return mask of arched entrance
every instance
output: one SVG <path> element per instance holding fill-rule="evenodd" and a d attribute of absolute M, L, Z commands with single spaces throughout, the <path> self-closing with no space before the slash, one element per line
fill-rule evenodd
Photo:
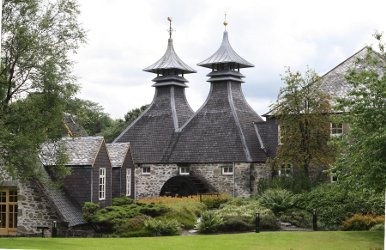
<path fill-rule="evenodd" d="M 187 196 L 200 194 L 205 193 L 207 193 L 209 189 L 205 183 L 199 179 L 195 177 L 191 176 L 177 176 L 170 178 L 163 186 L 160 193 L 160 196 Z"/>

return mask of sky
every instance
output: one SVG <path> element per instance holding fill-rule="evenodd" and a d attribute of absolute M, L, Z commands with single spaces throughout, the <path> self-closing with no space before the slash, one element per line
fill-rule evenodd
<path fill-rule="evenodd" d="M 168 37 L 168 17 L 172 17 L 174 50 L 182 60 L 198 72 L 185 75 L 189 86 L 186 90 L 187 99 L 193 110 L 197 110 L 204 102 L 209 92 L 210 83 L 207 82 L 209 69 L 196 65 L 212 55 L 220 46 L 224 29 L 224 14 L 227 13 L 227 29 L 230 43 L 235 51 L 243 58 L 255 65 L 255 67 L 240 70 L 246 76 L 242 88 L 248 102 L 260 116 L 269 110 L 269 105 L 275 102 L 280 88 L 284 86 L 281 77 L 288 66 L 294 71 L 304 72 L 309 67 L 322 75 L 367 45 L 377 45 L 372 35 L 377 31 L 386 32 L 385 0 L 350 1 L 342 0 L 236 0 L 135 0 L 78 0 L 81 12 L 79 20 L 87 32 L 88 42 L 72 57 L 75 62 L 74 72 L 81 87 L 78 97 L 99 103 L 112 118 L 121 118 L 130 110 L 152 102 L 154 93 L 153 82 L 154 74 L 142 70 L 157 61 L 165 53 Z"/>

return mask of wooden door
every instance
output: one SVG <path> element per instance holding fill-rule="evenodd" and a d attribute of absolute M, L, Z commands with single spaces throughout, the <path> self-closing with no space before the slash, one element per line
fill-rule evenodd
<path fill-rule="evenodd" d="M 18 209 L 17 202 L 17 188 L 0 187 L 0 235 L 16 235 L 17 229 L 17 213 Z"/>

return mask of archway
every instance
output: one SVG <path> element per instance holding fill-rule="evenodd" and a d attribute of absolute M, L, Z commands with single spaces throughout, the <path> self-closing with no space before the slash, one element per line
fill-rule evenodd
<path fill-rule="evenodd" d="M 197 178 L 196 177 L 188 176 L 176 176 L 171 178 L 170 178 L 163 186 L 160 193 L 160 196 L 186 196 L 195 195 L 208 192 L 208 189 L 206 184 Z"/>

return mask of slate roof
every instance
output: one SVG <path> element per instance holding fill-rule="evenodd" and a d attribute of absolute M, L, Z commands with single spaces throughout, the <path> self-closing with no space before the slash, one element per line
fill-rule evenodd
<path fill-rule="evenodd" d="M 235 52 L 231 46 L 228 39 L 228 32 L 224 30 L 223 39 L 219 49 L 211 56 L 197 65 L 209 68 L 212 68 L 212 65 L 216 64 L 231 63 L 236 63 L 240 68 L 253 67 L 254 67 L 254 65 L 244 59 Z"/>
<path fill-rule="evenodd" d="M 270 120 L 272 121 L 262 122 L 256 122 L 254 123 L 254 127 L 259 139 L 259 144 L 260 148 L 264 151 L 267 157 L 275 157 L 278 144 L 278 131 L 277 124 L 275 120 Z"/>
<path fill-rule="evenodd" d="M 158 86 L 155 91 L 155 95 L 153 100 L 148 109 L 122 132 L 114 141 L 114 143 L 121 142 L 129 142 L 132 150 L 133 161 L 136 163 L 161 163 L 166 150 L 167 151 L 173 136 L 175 130 L 187 121 L 194 113 L 187 102 L 185 95 L 185 90 L 183 87 L 175 86 Z"/>
<path fill-rule="evenodd" d="M 337 98 L 346 97 L 353 87 L 348 82 L 345 77 L 350 69 L 356 68 L 360 67 L 356 63 L 359 59 L 363 59 L 367 56 L 369 48 L 365 47 L 360 50 L 348 58 L 325 74 L 321 78 L 321 89 L 328 93 L 333 99 L 333 104 L 335 104 Z M 375 52 L 373 52 L 371 56 L 375 56 L 384 61 L 386 60 L 382 56 Z M 384 74 L 384 68 L 374 69 L 380 72 L 379 73 Z"/>
<path fill-rule="evenodd" d="M 205 103 L 189 121 L 174 136 L 172 144 L 169 147 L 169 151 L 165 156 L 164 161 L 168 162 L 185 163 L 208 163 L 231 162 L 263 162 L 266 158 L 264 151 L 260 149 L 258 139 L 254 127 L 253 122 L 262 120 L 247 103 L 241 90 L 241 84 L 238 82 L 229 82 L 227 83 L 212 83 L 210 93 Z"/>
<path fill-rule="evenodd" d="M 158 61 L 144 69 L 144 71 L 155 73 L 160 73 L 164 70 L 177 69 L 181 71 L 182 73 L 186 74 L 191 73 L 195 73 L 196 71 L 181 60 L 176 53 L 173 46 L 173 41 L 170 37 L 168 40 L 168 44 L 167 49 L 165 53 Z"/>
<path fill-rule="evenodd" d="M 110 143 L 106 144 L 112 167 L 122 167 L 125 158 L 127 154 L 130 147 L 130 143 Z"/>
<path fill-rule="evenodd" d="M 39 186 L 41 187 L 42 191 L 46 196 L 49 200 L 60 217 L 64 222 L 67 222 L 69 227 L 71 227 L 88 223 L 83 219 L 82 208 L 71 201 L 68 196 L 66 196 L 64 192 L 60 189 L 54 186 L 47 172 L 42 170 L 43 174 L 42 181 Z"/>
<path fill-rule="evenodd" d="M 42 161 L 45 166 L 55 165 L 57 149 L 62 146 L 66 148 L 66 152 L 68 157 L 68 161 L 65 165 L 77 165 L 79 166 L 88 165 L 92 166 L 93 165 L 97 155 L 104 140 L 102 136 L 92 136 L 88 137 L 83 137 L 65 138 L 55 143 L 47 143 L 43 144 L 41 153 L 40 157 Z"/>

